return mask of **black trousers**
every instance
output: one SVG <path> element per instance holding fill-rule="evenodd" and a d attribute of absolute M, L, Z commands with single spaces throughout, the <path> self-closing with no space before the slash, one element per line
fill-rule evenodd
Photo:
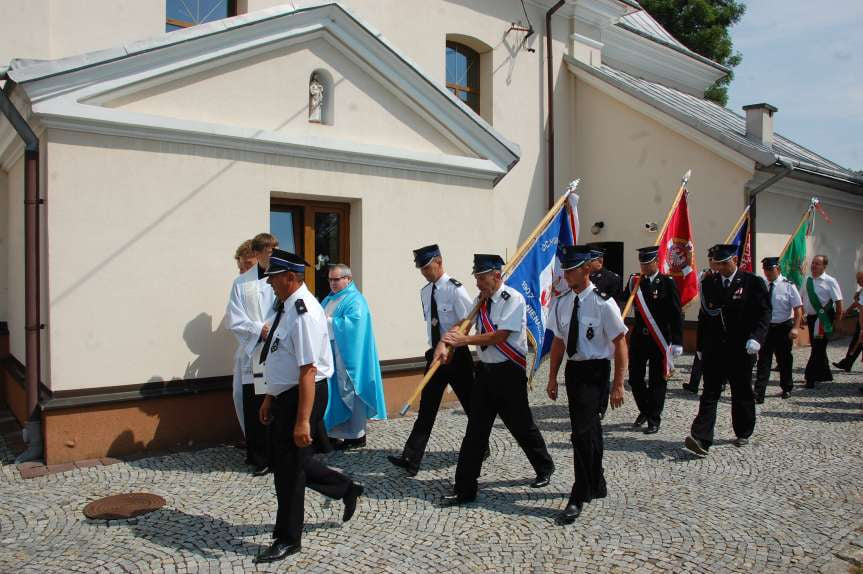
<path fill-rule="evenodd" d="M 701 384 L 703 369 L 703 362 L 697 354 L 693 360 L 693 364 L 692 364 L 688 386 L 697 392 Z"/>
<path fill-rule="evenodd" d="M 841 360 L 847 363 L 849 367 L 854 363 L 863 350 L 863 345 L 859 344 L 860 330 L 860 325 L 859 320 L 855 323 L 855 331 L 846 353 L 846 357 Z"/>
<path fill-rule="evenodd" d="M 448 384 L 452 387 L 466 414 L 470 415 L 470 405 L 474 368 L 473 362 L 468 346 L 455 349 L 451 362 L 440 367 L 421 393 L 418 415 L 403 450 L 403 456 L 416 471 L 419 467 L 427 447 L 445 389 Z M 433 350 L 429 349 L 425 354 L 427 372 L 433 357 Z"/>
<path fill-rule="evenodd" d="M 649 423 L 659 426 L 666 396 L 667 382 L 664 375 L 663 360 L 663 354 L 657 345 L 649 336 L 632 335 L 629 350 L 629 360 L 628 369 L 629 383 L 632 390 L 633 396 L 640 413 L 646 417 Z M 648 370 L 648 381 L 645 383 L 645 374 Z M 603 387 L 608 387 L 610 383 L 606 383 Z"/>
<path fill-rule="evenodd" d="M 746 353 L 741 343 L 741 349 L 732 352 L 726 347 L 705 352 L 703 356 L 703 369 L 704 387 L 700 400 L 698 413 L 691 427 L 691 435 L 708 447 L 713 443 L 717 406 L 722 391 L 723 383 L 726 379 L 730 385 L 732 402 L 731 413 L 733 430 L 738 438 L 748 438 L 752 435 L 755 425 L 755 405 L 752 384 L 753 356 Z"/>
<path fill-rule="evenodd" d="M 605 498 L 607 491 L 602 464 L 603 454 L 603 441 L 601 425 L 597 408 L 602 396 L 602 390 L 610 385 L 610 361 L 606 359 L 582 361 L 566 361 L 565 374 L 565 381 L 572 432 L 571 437 L 573 449 L 574 480 L 568 504 L 586 503 L 596 498 Z"/>
<path fill-rule="evenodd" d="M 247 384 L 242 387 L 243 395 L 243 407 L 246 447 L 246 462 L 258 466 L 263 466 L 269 464 L 269 449 L 267 443 L 267 428 L 260 422 L 259 413 L 264 396 L 255 394 L 253 384 Z"/>
<path fill-rule="evenodd" d="M 783 391 L 789 391 L 793 390 L 792 373 L 792 367 L 793 363 L 792 348 L 793 343 L 788 336 L 793 326 L 793 321 L 789 320 L 783 323 L 771 324 L 764 342 L 758 354 L 757 371 L 755 386 L 755 397 L 763 400 L 768 385 L 773 357 L 775 354 L 780 372 L 780 386 Z"/>
<path fill-rule="evenodd" d="M 296 421 L 299 393 L 297 386 L 276 397 L 271 404 L 273 420 L 270 425 L 274 478 L 278 507 L 273 534 L 276 539 L 293 544 L 300 544 L 303 529 L 305 488 L 308 487 L 332 499 L 342 499 L 352 484 L 352 480 L 342 473 L 323 464 L 314 458 L 312 447 L 299 448 L 294 443 L 293 432 Z M 313 443 L 324 439 L 319 436 L 323 425 L 319 424 L 327 405 L 328 395 L 327 380 L 316 383 L 314 404 L 310 421 Z"/>
<path fill-rule="evenodd" d="M 815 323 L 817 319 L 817 315 L 807 315 L 807 323 L 809 331 L 811 348 L 810 355 L 805 370 L 805 380 L 807 384 L 813 384 L 820 381 L 832 381 L 833 379 L 831 368 L 827 356 L 827 349 L 828 341 L 827 337 L 816 338 L 815 334 Z M 833 313 L 828 313 L 829 319 L 833 321 Z"/>
<path fill-rule="evenodd" d="M 528 400 L 526 374 L 524 369 L 509 361 L 502 363 L 479 363 L 476 381 L 471 396 L 471 409 L 466 432 L 461 445 L 455 477 L 455 493 L 471 497 L 476 494 L 484 455 L 494 421 L 498 415 L 524 452 L 537 475 L 550 474 L 554 469 L 554 464 L 541 434 L 534 421 Z"/>

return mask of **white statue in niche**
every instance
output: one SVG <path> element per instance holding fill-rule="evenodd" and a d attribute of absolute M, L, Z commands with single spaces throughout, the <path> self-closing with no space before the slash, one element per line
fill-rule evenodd
<path fill-rule="evenodd" d="M 325 87 L 319 80 L 317 74 L 313 74 L 310 81 L 309 88 L 309 122 L 314 123 L 323 123 L 323 108 L 325 93 Z"/>

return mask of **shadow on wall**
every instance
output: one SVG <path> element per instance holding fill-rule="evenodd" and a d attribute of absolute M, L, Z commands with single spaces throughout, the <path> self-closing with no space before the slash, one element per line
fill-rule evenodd
<path fill-rule="evenodd" d="M 108 456 L 140 455 L 191 449 L 218 444 L 241 437 L 231 398 L 230 384 L 223 388 L 219 381 L 211 381 L 220 391 L 207 391 L 205 385 L 190 380 L 215 377 L 230 377 L 235 341 L 226 328 L 224 317 L 216 329 L 212 328 L 213 316 L 201 312 L 185 326 L 182 337 L 187 346 L 197 357 L 186 366 L 182 379 L 166 381 L 161 376 L 153 376 L 141 388 L 142 400 L 138 400 L 125 416 L 126 429 L 115 438 L 108 450 Z"/>

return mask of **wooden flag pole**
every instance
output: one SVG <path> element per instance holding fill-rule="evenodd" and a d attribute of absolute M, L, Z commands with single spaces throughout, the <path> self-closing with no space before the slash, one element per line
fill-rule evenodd
<path fill-rule="evenodd" d="M 546 226 L 557 214 L 562 208 L 569 197 L 576 189 L 581 180 L 577 179 L 570 183 L 566 191 L 545 216 L 518 249 L 513 257 L 505 265 L 502 271 L 502 279 L 506 277 L 518 264 Z M 425 375 L 398 413 L 403 416 L 407 413 L 411 405 L 417 398 L 442 364 L 441 359 L 436 359 L 429 367 Z M 468 333 L 483 301 L 480 299 L 474 306 L 469 315 L 458 325 L 458 333 L 463 334 Z M 447 351 L 452 350 L 447 344 Z"/>
<path fill-rule="evenodd" d="M 742 222 L 749 212 L 750 207 L 748 205 L 732 228 L 730 232 L 723 243 L 728 244 L 736 233 L 737 233 Z"/>
<path fill-rule="evenodd" d="M 683 177 L 676 196 L 655 241 L 654 245 L 658 245 L 668 226 L 671 218 L 681 199 L 686 189 L 686 186 L 691 175 L 691 170 L 688 170 Z M 630 310 L 634 301 L 635 294 L 640 282 L 640 274 L 636 279 L 627 301 L 621 314 L 621 316 L 625 318 Z"/>
<path fill-rule="evenodd" d="M 803 215 L 800 222 L 796 227 L 793 233 L 789 237 L 785 245 L 780 253 L 779 258 L 781 260 L 791 243 L 793 239 L 810 216 L 813 209 L 814 204 L 810 203 Z"/>

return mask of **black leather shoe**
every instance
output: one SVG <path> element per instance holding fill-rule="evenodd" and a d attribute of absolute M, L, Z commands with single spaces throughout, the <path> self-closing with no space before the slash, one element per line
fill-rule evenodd
<path fill-rule="evenodd" d="M 685 390 L 693 394 L 697 394 L 698 392 L 698 386 L 695 385 L 685 384 L 681 387 Z"/>
<path fill-rule="evenodd" d="M 708 447 L 705 447 L 701 442 L 690 435 L 685 440 L 685 445 L 687 449 L 696 454 L 700 456 L 708 456 Z"/>
<path fill-rule="evenodd" d="M 638 428 L 642 426 L 646 421 L 647 423 L 647 417 L 640 413 L 632 424 L 633 427 Z"/>
<path fill-rule="evenodd" d="M 550 484 L 550 480 L 553 473 L 553 471 L 546 474 L 538 475 L 534 481 L 530 483 L 530 488 L 540 488 L 548 486 Z"/>
<path fill-rule="evenodd" d="M 252 562 L 257 563 L 266 563 L 281 560 L 290 555 L 300 552 L 301 546 L 299 543 L 293 544 L 283 541 L 275 540 L 270 546 L 258 553 Z"/>
<path fill-rule="evenodd" d="M 251 475 L 257 477 L 264 476 L 272 472 L 271 468 L 267 465 L 261 465 L 263 466 L 257 466 L 253 471 Z"/>
<path fill-rule="evenodd" d="M 345 439 L 333 445 L 334 450 L 344 451 L 353 449 L 362 448 L 366 446 L 366 437 L 364 436 L 357 439 Z"/>
<path fill-rule="evenodd" d="M 755 398 L 755 404 L 764 404 L 765 400 L 765 398 L 760 396 Z"/>
<path fill-rule="evenodd" d="M 650 423 L 649 423 L 647 428 L 642 432 L 645 434 L 654 434 L 658 432 L 660 428 L 658 424 Z"/>
<path fill-rule="evenodd" d="M 791 390 L 783 390 L 781 394 L 781 398 L 783 399 L 787 399 L 791 396 L 792 392 Z"/>
<path fill-rule="evenodd" d="M 457 493 L 452 493 L 443 497 L 442 502 L 442 506 L 447 507 L 458 506 L 474 502 L 476 499 L 476 495 L 468 495 Z"/>
<path fill-rule="evenodd" d="M 748 438 L 744 438 L 738 437 L 734 442 L 733 444 L 738 447 L 743 447 L 749 444 L 749 440 Z"/>
<path fill-rule="evenodd" d="M 850 372 L 851 370 L 851 365 L 844 359 L 837 362 L 832 363 L 832 365 L 838 369 L 843 370 L 846 372 Z"/>
<path fill-rule="evenodd" d="M 344 505 L 343 522 L 346 522 L 350 520 L 356 511 L 358 499 L 364 491 L 364 486 L 358 482 L 353 482 L 347 493 L 345 495 L 343 499 Z"/>
<path fill-rule="evenodd" d="M 564 510 L 559 514 L 555 521 L 559 524 L 572 524 L 580 514 L 583 506 L 581 502 L 574 504 L 568 504 Z"/>
<path fill-rule="evenodd" d="M 407 459 L 403 456 L 388 455 L 387 458 L 392 464 L 398 467 L 405 469 L 408 475 L 412 477 L 418 473 L 418 467 L 414 465 Z"/>

